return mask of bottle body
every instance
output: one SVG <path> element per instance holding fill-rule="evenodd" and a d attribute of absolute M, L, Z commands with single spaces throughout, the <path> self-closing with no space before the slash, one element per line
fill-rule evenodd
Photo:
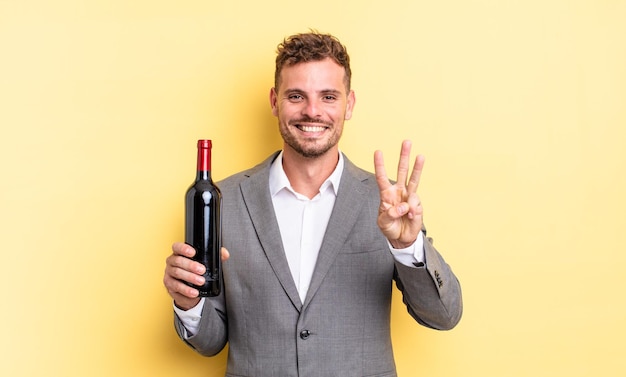
<path fill-rule="evenodd" d="M 207 267 L 204 275 L 205 281 L 203 286 L 190 285 L 199 290 L 201 297 L 218 296 L 221 291 L 221 261 L 220 257 L 221 241 L 221 194 L 218 187 L 214 184 L 211 178 L 211 140 L 198 140 L 198 165 L 196 179 L 186 192 L 185 199 L 185 242 L 195 248 L 196 253 L 193 259 Z"/>

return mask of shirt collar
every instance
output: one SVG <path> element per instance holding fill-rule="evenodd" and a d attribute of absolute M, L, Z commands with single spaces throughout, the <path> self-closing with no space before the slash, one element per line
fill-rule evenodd
<path fill-rule="evenodd" d="M 281 151 L 270 167 L 269 178 L 269 183 L 270 193 L 273 197 L 281 190 L 286 188 L 292 191 L 294 191 L 284 171 L 282 162 L 283 160 L 283 152 Z M 335 169 L 325 181 L 320 188 L 320 192 L 324 192 L 330 185 L 336 197 L 339 187 L 339 185 L 344 165 L 344 159 L 343 155 L 340 151 L 337 165 Z"/>

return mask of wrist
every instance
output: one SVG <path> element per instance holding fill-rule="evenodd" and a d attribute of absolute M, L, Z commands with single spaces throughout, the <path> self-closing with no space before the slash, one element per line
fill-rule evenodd
<path fill-rule="evenodd" d="M 411 246 L 415 243 L 416 239 L 415 239 L 410 242 L 403 242 L 399 240 L 389 240 L 389 242 L 394 249 L 403 249 L 407 248 Z"/>
<path fill-rule="evenodd" d="M 175 299 L 174 302 L 173 302 L 176 308 L 181 309 L 179 310 L 187 311 L 197 306 L 200 301 L 200 297 L 193 299 L 181 300 L 185 302 L 177 302 Z"/>

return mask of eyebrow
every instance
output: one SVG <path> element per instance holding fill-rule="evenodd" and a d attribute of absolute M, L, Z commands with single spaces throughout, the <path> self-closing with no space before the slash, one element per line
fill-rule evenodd
<path fill-rule="evenodd" d="M 333 89 L 328 89 L 320 91 L 320 93 L 325 94 L 332 94 L 339 95 L 343 94 L 343 92 L 339 90 Z"/>
<path fill-rule="evenodd" d="M 339 95 L 343 94 L 342 91 L 335 89 L 324 89 L 317 92 L 315 93 L 326 94 L 330 94 Z M 290 88 L 292 89 L 287 89 L 283 92 L 286 94 L 301 93 L 306 93 L 304 90 L 296 88 Z"/>

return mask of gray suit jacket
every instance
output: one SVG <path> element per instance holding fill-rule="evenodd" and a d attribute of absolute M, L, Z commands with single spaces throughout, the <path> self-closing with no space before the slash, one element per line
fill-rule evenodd
<path fill-rule="evenodd" d="M 223 243 L 230 253 L 230 259 L 223 264 L 224 286 L 222 295 L 205 301 L 198 333 L 185 341 L 202 355 L 215 355 L 229 343 L 227 376 L 283 377 L 298 376 L 396 376 L 390 333 L 390 315 L 392 284 L 395 280 L 410 314 L 421 324 L 436 329 L 450 329 L 460 321 L 462 309 L 460 286 L 452 271 L 432 245 L 430 238 L 425 240 L 426 266 L 413 268 L 395 262 L 376 223 L 379 203 L 379 191 L 373 174 L 360 169 L 346 159 L 339 190 L 305 301 L 301 302 L 285 256 L 269 190 L 269 168 L 277 153 L 256 167 L 228 178 L 218 184 L 223 194 Z M 182 325 L 176 317 L 175 326 L 182 338 Z"/>

